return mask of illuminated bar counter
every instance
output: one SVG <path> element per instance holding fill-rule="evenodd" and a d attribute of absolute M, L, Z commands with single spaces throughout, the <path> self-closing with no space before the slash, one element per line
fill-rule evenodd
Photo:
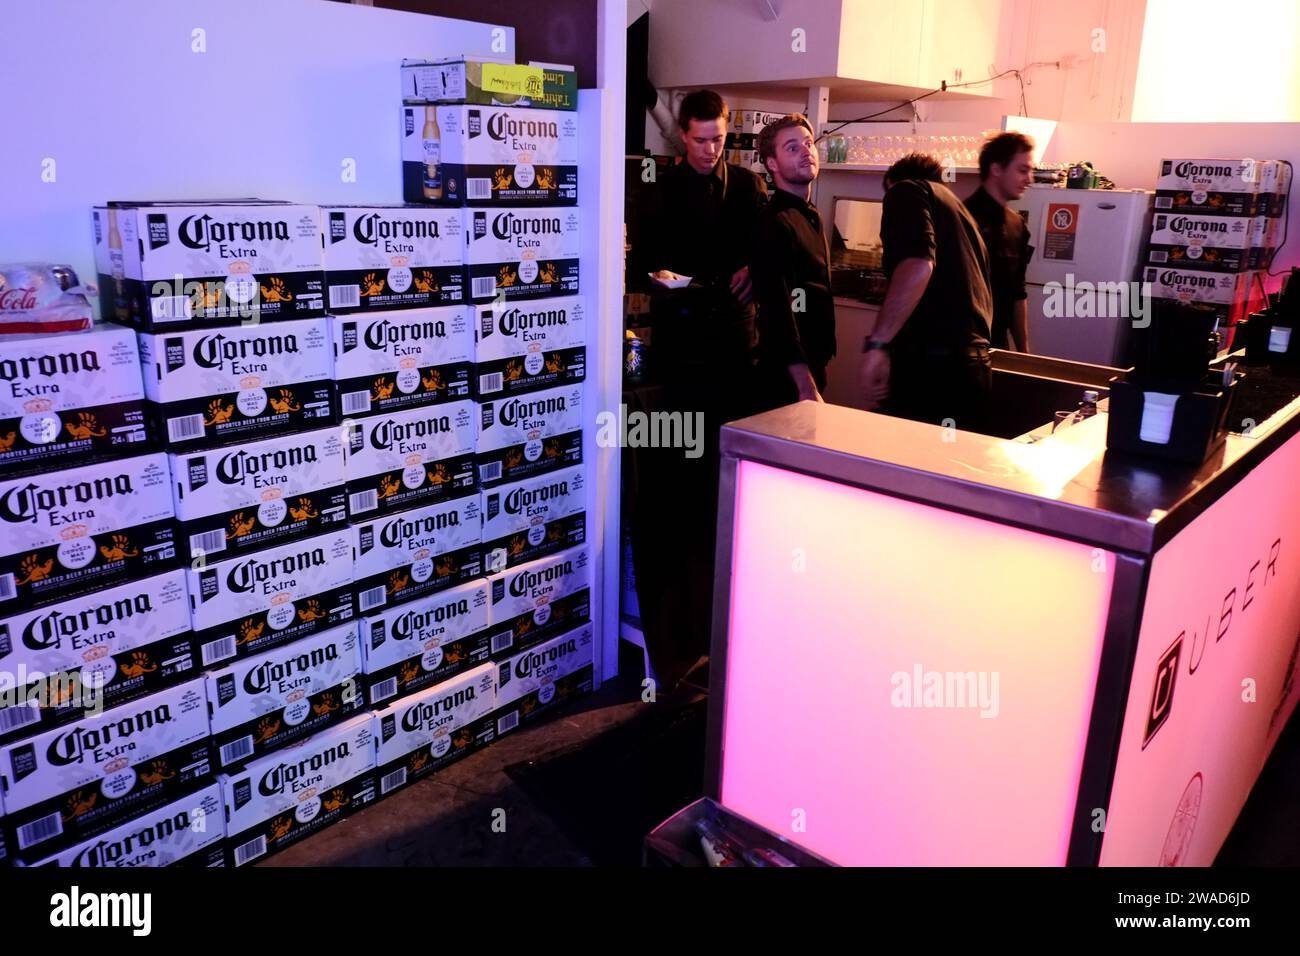
<path fill-rule="evenodd" d="M 731 811 L 833 863 L 855 865 L 1208 865 L 1214 860 L 1294 706 L 1300 689 L 1300 400 L 1294 400 L 1195 468 L 1105 454 L 1105 412 L 1044 438 L 1001 439 L 933 427 L 842 407 L 804 402 L 728 425 L 723 432 L 706 793 Z M 1049 370 L 1039 376 L 1056 394 L 1077 396 L 1079 382 L 1055 383 Z"/>

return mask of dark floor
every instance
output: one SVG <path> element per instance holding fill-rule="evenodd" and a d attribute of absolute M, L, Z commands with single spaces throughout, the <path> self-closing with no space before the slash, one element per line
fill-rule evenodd
<path fill-rule="evenodd" d="M 704 700 L 641 702 L 638 688 L 614 683 L 548 722 L 514 734 L 265 861 L 267 866 L 593 866 L 638 865 L 641 839 L 651 827 L 700 795 L 704 736 Z M 1300 866 L 1300 719 L 1291 720 L 1217 862 L 1229 866 Z"/>

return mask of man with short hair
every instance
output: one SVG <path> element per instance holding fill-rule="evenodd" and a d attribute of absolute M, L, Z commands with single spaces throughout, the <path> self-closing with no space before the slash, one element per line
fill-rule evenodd
<path fill-rule="evenodd" d="M 692 459 L 680 448 L 639 449 L 625 455 L 624 475 L 630 503 L 625 512 L 630 530 L 642 625 L 650 660 L 662 691 L 690 690 L 707 685 L 706 662 L 710 647 L 721 424 L 750 413 L 756 328 L 748 261 L 758 216 L 766 197 L 766 186 L 754 172 L 724 160 L 729 111 L 717 92 L 699 89 L 683 98 L 677 114 L 684 158 L 645 189 L 645 207 L 635 219 L 629 268 L 629 286 L 649 289 L 652 297 L 650 359 L 659 388 L 638 390 L 639 411 L 686 415 L 702 424 L 703 453 Z M 692 277 L 688 287 L 669 290 L 651 281 L 648 274 L 662 270 Z"/>
<path fill-rule="evenodd" d="M 829 265 L 829 251 L 819 211 L 811 201 L 811 190 L 820 168 L 811 125 L 803 114 L 789 114 L 762 128 L 758 138 L 758 152 L 777 187 L 759 218 L 750 270 L 758 306 L 759 350 L 762 382 L 756 400 L 761 407 L 773 408 L 803 400 L 822 401 L 828 363 L 836 353 L 835 320 Z"/>
<path fill-rule="evenodd" d="M 987 253 L 974 220 L 953 193 L 942 183 L 942 168 L 933 157 L 913 153 L 897 161 L 886 174 L 881 229 L 885 271 L 890 280 L 875 328 L 863 344 L 862 382 L 867 408 L 910 419 L 978 432 L 987 427 L 991 373 L 988 351 L 992 309 Z"/>
<path fill-rule="evenodd" d="M 1020 132 L 1004 132 L 988 141 L 981 150 L 979 161 L 981 184 L 964 202 L 976 223 L 989 255 L 993 309 L 991 345 L 996 348 L 1012 347 L 1019 352 L 1029 352 L 1027 308 L 1026 271 L 1033 251 L 1026 222 L 1020 214 L 1008 208 L 1008 203 L 1023 196 L 1032 180 L 1034 142 Z"/>

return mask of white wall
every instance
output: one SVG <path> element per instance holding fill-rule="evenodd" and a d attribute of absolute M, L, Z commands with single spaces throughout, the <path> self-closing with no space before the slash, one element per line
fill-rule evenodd
<path fill-rule="evenodd" d="M 119 0 L 46 0 L 7 4 L 0 86 L 6 93 L 5 143 L 0 159 L 0 261 L 50 260 L 72 264 L 84 281 L 92 281 L 90 205 L 104 200 L 254 196 L 312 202 L 401 202 L 398 62 L 405 56 L 492 52 L 493 26 L 315 0 Z M 498 28 L 506 56 L 514 53 L 513 28 Z M 345 160 L 355 162 L 355 182 L 344 181 Z"/>

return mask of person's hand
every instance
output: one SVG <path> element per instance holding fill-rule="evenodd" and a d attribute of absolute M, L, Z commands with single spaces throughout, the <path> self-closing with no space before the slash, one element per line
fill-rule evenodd
<path fill-rule="evenodd" d="M 753 289 L 748 267 L 746 266 L 737 271 L 732 277 L 730 283 L 730 290 L 742 305 L 748 305 L 752 299 Z"/>
<path fill-rule="evenodd" d="M 876 349 L 864 353 L 861 371 L 861 383 L 866 410 L 878 410 L 888 397 L 891 364 L 888 351 Z"/>
<path fill-rule="evenodd" d="M 789 371 L 794 382 L 798 395 L 797 401 L 806 401 L 825 402 L 820 394 L 810 370 L 806 364 L 789 365 Z"/>

